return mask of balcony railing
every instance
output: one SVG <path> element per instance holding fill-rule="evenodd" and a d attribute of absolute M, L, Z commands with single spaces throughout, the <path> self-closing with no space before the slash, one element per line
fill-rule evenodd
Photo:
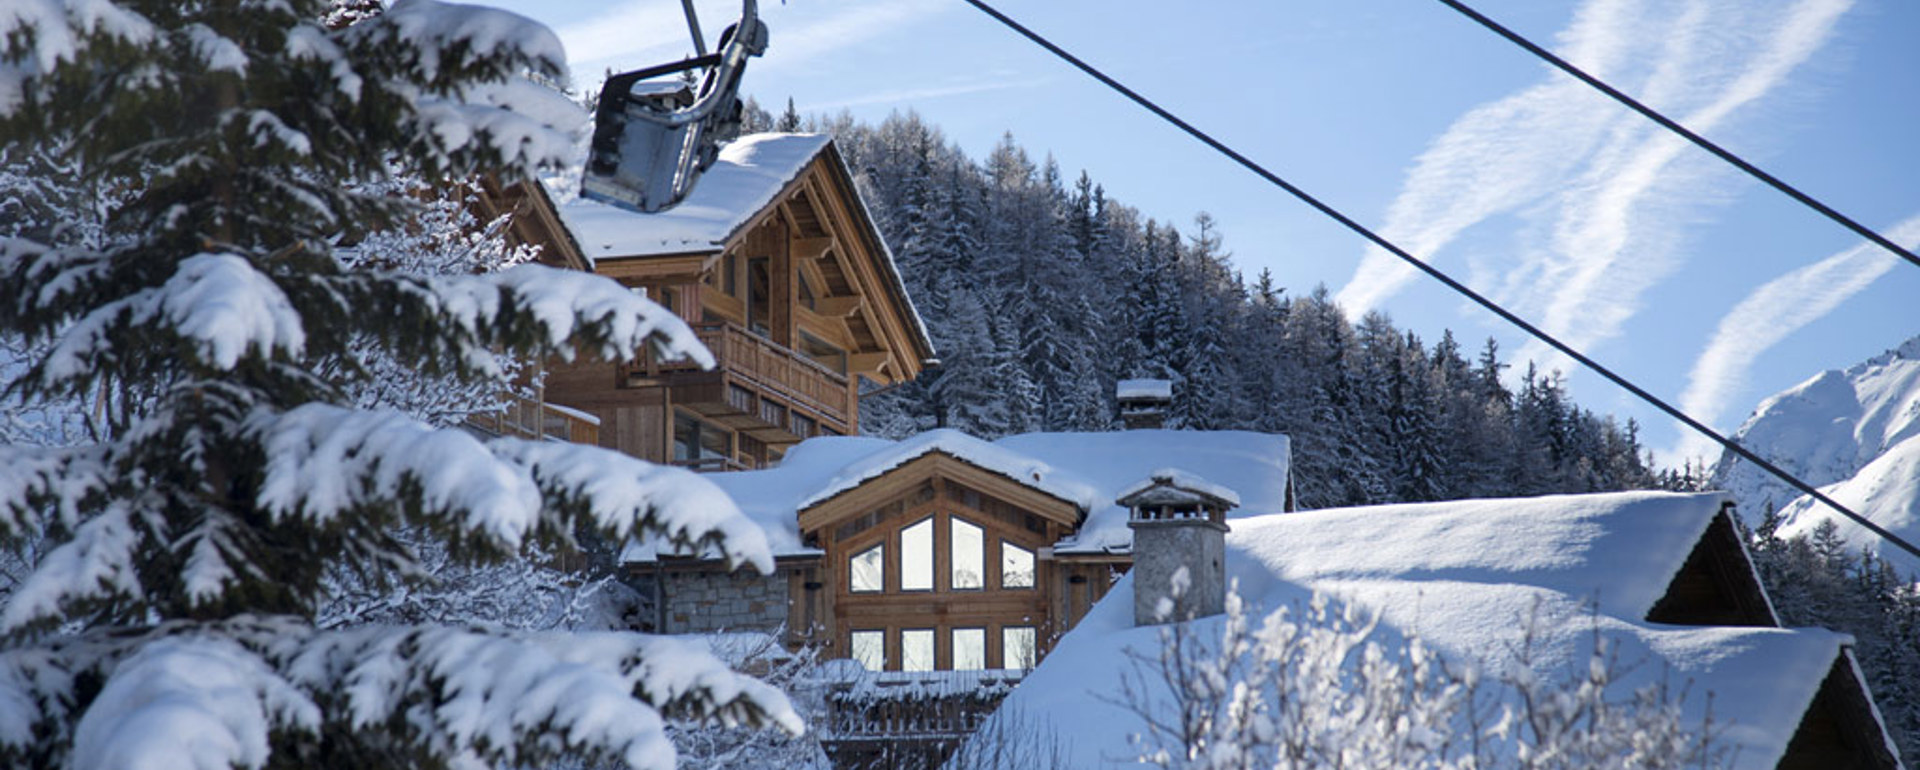
<path fill-rule="evenodd" d="M 699 339 L 714 354 L 717 369 L 727 375 L 732 381 L 845 424 L 853 412 L 853 394 L 846 376 L 832 370 L 793 350 L 730 323 L 702 323 L 694 326 Z M 685 361 L 660 362 L 649 353 L 627 370 L 628 378 L 656 378 L 668 373 L 696 371 L 697 367 Z"/>
<path fill-rule="evenodd" d="M 529 399 L 514 399 L 506 408 L 498 412 L 468 416 L 468 422 L 479 429 L 498 435 L 534 439 L 548 439 L 592 445 L 598 445 L 600 422 L 595 416 L 565 407 L 539 402 Z"/>

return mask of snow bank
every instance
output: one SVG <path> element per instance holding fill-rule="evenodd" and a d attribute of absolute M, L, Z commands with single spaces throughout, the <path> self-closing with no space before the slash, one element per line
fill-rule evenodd
<path fill-rule="evenodd" d="M 589 260 L 714 251 L 757 214 L 827 146 L 830 136 L 811 134 L 758 134 L 744 137 L 721 148 L 716 162 L 704 173 L 690 194 L 679 204 L 666 211 L 648 214 L 635 212 L 581 197 L 559 206 L 559 215 Z"/>

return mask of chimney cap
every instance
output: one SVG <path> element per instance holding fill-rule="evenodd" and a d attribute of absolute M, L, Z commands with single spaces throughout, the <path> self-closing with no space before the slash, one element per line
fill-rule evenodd
<path fill-rule="evenodd" d="M 1208 481 L 1198 475 L 1178 468 L 1166 467 L 1151 472 L 1148 478 L 1129 487 L 1116 495 L 1115 504 L 1130 508 L 1137 508 L 1143 505 L 1201 505 L 1219 508 L 1223 510 L 1238 507 L 1241 501 L 1239 495 L 1231 489 Z"/>

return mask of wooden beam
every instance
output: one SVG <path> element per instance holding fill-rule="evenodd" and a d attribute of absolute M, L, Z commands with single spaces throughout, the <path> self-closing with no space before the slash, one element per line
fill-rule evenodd
<path fill-rule="evenodd" d="M 815 298 L 813 311 L 820 316 L 835 318 L 846 318 L 864 306 L 864 299 L 858 295 L 849 296 L 824 296 Z"/>
<path fill-rule="evenodd" d="M 797 260 L 818 260 L 834 249 L 835 239 L 829 235 L 824 237 L 796 238 L 791 241 L 792 257 Z"/>
<path fill-rule="evenodd" d="M 893 361 L 893 353 L 884 351 L 875 353 L 853 353 L 848 356 L 848 367 L 850 372 L 876 372 Z"/>
<path fill-rule="evenodd" d="M 598 260 L 594 267 L 594 272 L 605 277 L 635 281 L 667 284 L 696 282 L 701 280 L 704 267 L 710 254 L 683 254 L 668 256 Z"/>

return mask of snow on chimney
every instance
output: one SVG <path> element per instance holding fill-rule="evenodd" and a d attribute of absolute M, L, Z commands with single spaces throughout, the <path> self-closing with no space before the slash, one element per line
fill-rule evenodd
<path fill-rule="evenodd" d="M 1132 568 L 1136 625 L 1150 625 L 1216 615 L 1225 610 L 1224 535 L 1229 529 L 1225 521 L 1226 511 L 1240 504 L 1236 492 L 1211 483 L 1189 472 L 1165 467 L 1119 494 L 1115 502 L 1130 509 L 1129 526 L 1133 531 Z"/>
<path fill-rule="evenodd" d="M 1130 430 L 1163 428 L 1172 397 L 1172 381 L 1163 379 L 1127 379 L 1118 381 L 1116 392 L 1121 417 L 1126 428 Z"/>

